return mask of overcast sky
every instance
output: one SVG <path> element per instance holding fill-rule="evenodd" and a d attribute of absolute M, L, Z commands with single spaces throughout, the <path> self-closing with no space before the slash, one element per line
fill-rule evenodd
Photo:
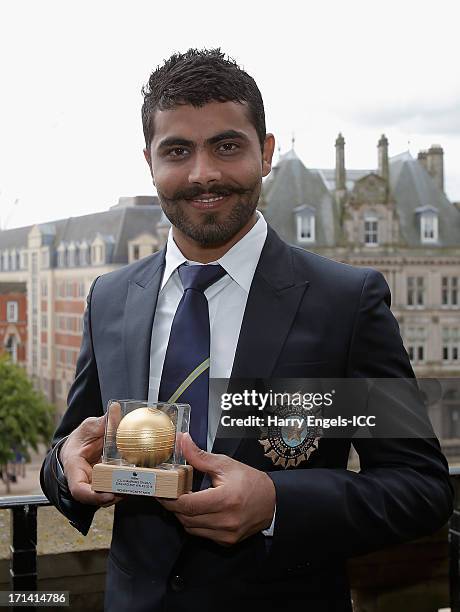
<path fill-rule="evenodd" d="M 334 167 L 335 156 L 334 141 L 340 130 L 346 139 L 346 165 L 350 168 L 374 168 L 377 163 L 377 142 L 383 131 L 389 139 L 390 156 L 409 149 L 412 155 L 434 143 L 441 144 L 445 153 L 446 192 L 452 200 L 460 200 L 460 135 L 459 0 L 310 1 L 178 1 L 174 2 L 95 0 L 16 0 L 0 4 L 0 226 L 10 228 L 108 209 L 119 197 L 154 193 L 142 153 L 143 137 L 140 118 L 141 88 L 153 69 L 173 52 L 189 48 L 219 46 L 255 77 L 264 97 L 268 130 L 273 132 L 283 153 L 291 147 L 291 134 L 295 133 L 295 150 L 307 167 Z"/>

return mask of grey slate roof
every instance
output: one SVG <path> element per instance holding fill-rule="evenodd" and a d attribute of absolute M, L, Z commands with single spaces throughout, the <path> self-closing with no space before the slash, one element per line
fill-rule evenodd
<path fill-rule="evenodd" d="M 108 243 L 113 243 L 113 255 L 110 263 L 126 263 L 128 259 L 127 242 L 142 233 L 148 232 L 156 236 L 157 223 L 161 219 L 162 211 L 158 204 L 121 207 L 113 208 L 107 211 L 59 220 L 51 223 L 37 224 L 41 231 L 51 238 L 54 249 L 58 247 L 61 242 L 67 245 L 72 242 L 78 243 L 85 240 L 89 245 L 99 233 Z M 26 247 L 29 233 L 34 226 L 29 226 L 21 228 L 0 231 L 0 250 Z"/>
<path fill-rule="evenodd" d="M 346 169 L 346 186 L 349 191 L 353 190 L 354 183 L 361 178 L 365 176 L 372 171 L 368 169 Z M 336 178 L 335 169 L 317 169 L 316 171 L 320 174 L 324 181 L 329 191 L 334 191 L 336 187 Z"/>
<path fill-rule="evenodd" d="M 439 246 L 450 247 L 460 247 L 460 215 L 455 206 L 451 203 L 426 170 L 416 159 L 406 153 L 390 159 L 390 183 L 391 191 L 395 200 L 400 220 L 400 231 L 405 242 L 411 246 L 427 246 L 421 243 L 419 214 L 420 210 L 428 207 L 436 209 L 438 213 L 439 235 Z"/>
<path fill-rule="evenodd" d="M 332 196 L 318 172 L 308 170 L 292 149 L 290 152 L 282 156 L 272 172 L 273 176 L 263 183 L 262 198 L 266 206 L 264 213 L 267 220 L 284 239 L 292 244 L 298 244 L 296 232 L 296 208 L 306 205 L 316 210 L 316 237 L 315 246 L 334 246 L 338 239 L 338 226 L 337 217 L 334 213 L 335 203 Z"/>
<path fill-rule="evenodd" d="M 286 241 L 297 245 L 295 221 L 296 208 L 305 205 L 312 207 L 316 210 L 316 239 L 312 247 L 334 246 L 340 242 L 341 232 L 339 220 L 340 213 L 336 208 L 334 193 L 335 189 L 335 169 L 307 169 L 293 150 L 282 157 L 262 185 L 261 203 L 265 205 L 265 215 L 267 219 Z M 413 158 L 408 151 L 389 159 L 390 185 L 390 198 L 394 200 L 400 222 L 401 240 L 409 247 L 460 247 L 460 216 L 458 207 L 451 203 L 420 162 Z M 430 245 L 422 244 L 420 233 L 420 214 L 426 206 L 439 212 L 439 242 Z M 350 193 L 356 181 L 376 171 L 371 169 L 350 170 L 346 169 L 347 188 Z"/>
<path fill-rule="evenodd" d="M 0 231 L 0 250 L 6 249 L 21 248 L 27 245 L 28 235 L 33 226 L 26 226 L 23 227 L 7 230 Z"/>

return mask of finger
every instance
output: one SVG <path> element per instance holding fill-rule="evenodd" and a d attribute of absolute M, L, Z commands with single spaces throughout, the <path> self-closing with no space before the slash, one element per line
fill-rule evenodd
<path fill-rule="evenodd" d="M 231 459 L 223 455 L 209 453 L 199 448 L 193 441 L 189 433 L 184 433 L 182 437 L 181 444 L 182 452 L 187 462 L 196 469 L 202 472 L 211 474 L 222 475 L 223 471 L 225 467 Z"/>
<path fill-rule="evenodd" d="M 97 493 L 92 490 L 90 485 L 92 473 L 91 466 L 85 461 L 81 459 L 76 459 L 68 469 L 66 475 L 70 492 L 73 498 L 82 503 L 94 505 L 100 505 L 113 501 L 115 497 L 113 493 L 109 493 L 103 492 Z"/>
<path fill-rule="evenodd" d="M 214 513 L 222 511 L 225 507 L 226 493 L 223 486 L 218 487 L 213 487 L 196 492 L 183 494 L 175 500 L 171 500 L 164 498 L 157 498 L 164 508 L 171 511 L 191 516 Z"/>
<path fill-rule="evenodd" d="M 105 427 L 106 416 L 105 414 L 99 417 L 87 417 L 80 425 L 80 436 L 83 441 L 90 441 L 96 438 L 97 439 L 104 435 Z"/>
<path fill-rule="evenodd" d="M 115 498 L 114 493 L 97 492 L 92 490 L 90 484 L 86 482 L 80 482 L 73 485 L 71 492 L 72 497 L 78 501 L 85 504 L 102 506 L 104 504 L 113 502 Z"/>
<path fill-rule="evenodd" d="M 109 507 L 119 502 L 124 499 L 125 496 L 122 496 L 114 495 L 114 500 L 110 502 L 103 504 L 102 503 L 102 507 Z"/>

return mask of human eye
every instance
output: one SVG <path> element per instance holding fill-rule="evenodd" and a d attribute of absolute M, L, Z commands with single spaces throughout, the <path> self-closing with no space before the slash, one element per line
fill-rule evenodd
<path fill-rule="evenodd" d="M 227 154 L 231 154 L 236 152 L 240 148 L 238 144 L 233 142 L 225 142 L 227 143 L 222 143 L 218 146 L 218 150 L 220 153 Z"/>
<path fill-rule="evenodd" d="M 170 148 L 171 149 L 167 150 L 166 155 L 168 158 L 177 159 L 183 158 L 188 155 L 188 151 L 185 147 L 179 146 L 178 146 Z"/>

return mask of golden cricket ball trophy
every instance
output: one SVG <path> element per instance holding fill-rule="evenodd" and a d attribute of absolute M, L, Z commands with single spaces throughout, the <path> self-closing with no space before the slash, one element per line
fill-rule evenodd
<path fill-rule="evenodd" d="M 100 462 L 94 465 L 92 475 L 92 489 L 98 491 L 159 497 L 176 498 L 192 489 L 193 468 L 185 463 L 181 449 L 181 435 L 189 430 L 190 406 L 186 404 L 151 403 L 132 400 L 109 400 L 107 412 L 103 454 Z"/>

